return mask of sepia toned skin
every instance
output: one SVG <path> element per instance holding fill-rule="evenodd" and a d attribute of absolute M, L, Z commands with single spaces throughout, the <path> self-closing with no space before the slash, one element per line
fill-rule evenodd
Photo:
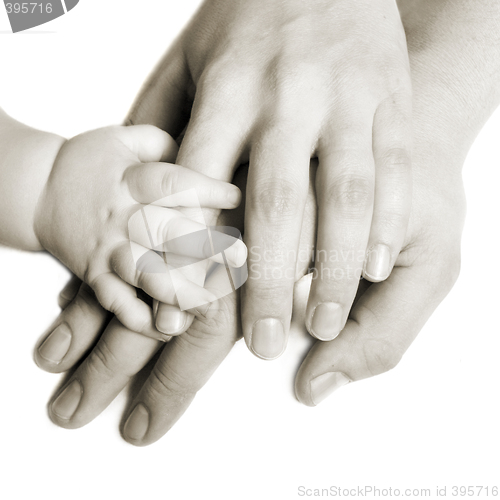
<path fill-rule="evenodd" d="M 366 251 L 372 253 L 363 274 L 372 281 L 381 281 L 389 275 L 402 245 L 409 217 L 411 186 L 411 84 L 405 35 L 395 0 L 309 0 L 306 8 L 303 0 L 206 0 L 146 85 L 147 91 L 139 97 L 129 117 L 129 123 L 152 123 L 172 133 L 181 131 L 187 120 L 181 113 L 191 107 L 189 123 L 177 159 L 179 164 L 229 182 L 238 164 L 250 160 L 245 221 L 245 243 L 253 249 L 255 278 L 247 283 L 242 294 L 242 321 L 245 340 L 251 352 L 264 359 L 276 359 L 285 350 L 289 331 L 297 250 L 307 190 L 309 158 L 317 156 L 320 162 L 316 184 L 319 210 L 317 243 L 318 253 L 345 252 L 357 256 L 333 263 L 328 259 L 316 260 L 316 267 L 321 269 L 313 283 L 307 311 L 306 327 L 314 337 L 329 341 L 339 333 L 345 323 L 355 295 Z M 168 117 L 158 102 L 165 102 L 172 114 Z"/>
<path fill-rule="evenodd" d="M 183 328 L 158 332 L 152 309 L 137 297 L 136 287 L 167 304 L 178 305 L 179 291 L 191 297 L 183 315 L 202 314 L 192 304 L 207 306 L 217 299 L 203 288 L 203 282 L 197 284 L 179 272 L 176 284 L 169 280 L 165 261 L 154 252 L 160 243 L 163 252 L 185 257 L 215 259 L 209 252 L 210 242 L 205 225 L 182 214 L 177 207 L 235 208 L 241 200 L 241 194 L 235 186 L 167 162 L 176 159 L 178 148 L 172 136 L 152 125 L 140 125 L 132 127 L 108 127 L 84 133 L 68 140 L 21 124 L 0 110 L 0 144 L 4 153 L 0 159 L 0 243 L 25 250 L 46 250 L 56 257 L 80 278 L 90 285 L 102 306 L 116 315 L 127 327 L 159 340 L 184 332 Z M 226 258 L 233 265 L 243 265 L 247 250 L 241 240 L 227 241 Z M 133 259 L 133 252 L 147 257 L 150 266 L 155 265 L 158 272 L 144 272 Z M 179 244 L 179 237 L 195 233 L 189 244 Z M 54 361 L 50 347 L 52 341 L 45 344 L 45 353 Z M 59 330 L 59 338 L 68 340 L 67 332 Z M 144 223 L 146 216 L 148 225 L 147 234 Z"/>
<path fill-rule="evenodd" d="M 465 213 L 465 202 L 461 172 L 466 155 L 477 134 L 500 100 L 500 6 L 497 2 L 464 0 L 436 2 L 432 0 L 399 2 L 408 39 L 414 97 L 413 189 L 411 215 L 403 246 L 390 277 L 384 282 L 373 284 L 360 296 L 345 327 L 337 338 L 328 342 L 316 342 L 296 375 L 296 396 L 302 403 L 311 406 L 317 404 L 339 386 L 384 372 L 395 366 L 429 317 L 455 283 L 460 268 L 460 242 Z M 99 337 L 96 346 L 50 403 L 50 416 L 57 425 L 68 428 L 83 426 L 97 416 L 159 348 L 159 343 L 125 329 L 114 318 L 99 338 L 105 320 L 96 301 L 84 286 L 68 304 L 58 320 L 69 325 L 74 339 L 60 365 L 47 363 L 37 357 L 37 362 L 43 369 L 54 372 L 65 371 L 74 365 Z M 123 418 L 122 433 L 127 442 L 141 446 L 154 442 L 172 427 L 239 337 L 239 308 L 236 296 L 227 296 L 219 304 L 219 315 L 211 320 L 195 320 L 191 328 L 164 348 L 142 388 Z M 304 242 L 311 244 L 314 232 L 314 219 L 307 210 L 302 232 Z M 165 114 L 170 109 L 166 98 Z"/>

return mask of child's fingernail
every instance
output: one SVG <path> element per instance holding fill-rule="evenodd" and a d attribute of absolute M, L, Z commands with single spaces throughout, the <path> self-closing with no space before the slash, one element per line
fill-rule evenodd
<path fill-rule="evenodd" d="M 156 328 L 161 332 L 168 335 L 179 333 L 185 327 L 187 320 L 187 314 L 174 306 L 170 306 L 165 303 L 158 307 L 156 318 Z"/>
<path fill-rule="evenodd" d="M 70 383 L 52 404 L 52 412 L 60 418 L 65 420 L 69 420 L 72 417 L 79 405 L 83 391 L 80 384 L 76 379 Z"/>
<path fill-rule="evenodd" d="M 346 375 L 341 372 L 328 372 L 315 378 L 310 382 L 311 392 L 311 398 L 314 404 L 317 405 L 336 390 L 343 386 L 348 384 L 350 380 Z"/>
<path fill-rule="evenodd" d="M 149 423 L 149 414 L 146 408 L 143 404 L 139 403 L 134 409 L 128 418 L 124 426 L 124 433 L 127 438 L 131 440 L 137 441 L 142 439 L 145 435 L 148 429 Z"/>
<path fill-rule="evenodd" d="M 320 340 L 325 341 L 333 340 L 340 332 L 342 328 L 342 308 L 339 303 L 330 302 L 326 302 L 318 305 L 314 311 L 311 322 L 311 331 L 310 333 Z"/>
<path fill-rule="evenodd" d="M 72 335 L 68 325 L 64 323 L 54 329 L 41 345 L 38 349 L 38 354 L 44 359 L 55 364 L 59 364 L 67 353 L 71 345 Z"/>
<path fill-rule="evenodd" d="M 231 185 L 231 186 L 228 191 L 227 195 L 229 203 L 234 206 L 238 206 L 240 204 L 241 200 L 241 191 L 235 186 Z"/>
<path fill-rule="evenodd" d="M 377 244 L 369 253 L 366 259 L 364 267 L 364 274 L 369 280 L 378 282 L 384 280 L 388 277 L 390 272 L 391 254 L 389 247 L 383 244 Z"/>
<path fill-rule="evenodd" d="M 235 241 L 235 242 L 226 252 L 227 259 L 229 264 L 233 267 L 239 268 L 245 264 L 248 254 L 246 245 L 239 239 Z"/>
<path fill-rule="evenodd" d="M 262 359 L 271 360 L 280 356 L 284 351 L 286 344 L 285 334 L 281 321 L 275 318 L 268 318 L 257 321 L 253 327 L 251 342 L 251 348 L 254 353 Z"/>

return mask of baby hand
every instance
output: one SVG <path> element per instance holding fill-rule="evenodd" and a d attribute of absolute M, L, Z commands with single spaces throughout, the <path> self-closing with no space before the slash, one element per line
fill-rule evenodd
<path fill-rule="evenodd" d="M 190 299 L 190 304 L 208 304 L 217 298 L 203 287 L 203 279 L 177 271 L 173 282 L 168 270 L 204 259 L 219 262 L 223 257 L 213 247 L 224 248 L 223 254 L 230 266 L 241 267 L 246 260 L 246 248 L 241 240 L 220 233 L 210 232 L 201 220 L 194 220 L 172 208 L 185 207 L 232 209 L 239 205 L 241 194 L 239 189 L 232 185 L 168 162 L 175 161 L 178 146 L 168 134 L 148 124 L 130 127 L 108 127 L 80 135 L 66 142 L 60 150 L 38 204 L 35 219 L 35 232 L 42 246 L 91 286 L 102 306 L 117 316 L 126 327 L 154 338 L 165 339 L 155 326 L 152 309 L 138 297 L 134 287 L 138 287 L 155 299 L 168 304 L 179 305 L 179 294 Z"/>

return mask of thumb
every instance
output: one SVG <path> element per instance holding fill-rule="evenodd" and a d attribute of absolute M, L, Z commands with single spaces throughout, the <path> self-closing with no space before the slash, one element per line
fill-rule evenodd
<path fill-rule="evenodd" d="M 156 127 L 151 125 L 135 125 L 137 126 L 125 127 L 120 128 L 120 139 L 138 158 L 142 162 L 146 163 L 155 162 L 166 162 L 171 163 L 175 162 L 177 156 L 178 148 L 177 144 L 170 135 Z"/>

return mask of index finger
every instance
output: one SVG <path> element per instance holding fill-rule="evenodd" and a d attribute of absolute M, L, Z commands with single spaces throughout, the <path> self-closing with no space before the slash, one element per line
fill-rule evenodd
<path fill-rule="evenodd" d="M 171 341 L 162 352 L 150 375 L 131 406 L 131 411 L 125 419 L 122 429 L 122 434 L 127 441 L 138 446 L 143 446 L 153 443 L 164 435 L 182 415 L 189 406 L 197 393 L 209 379 L 215 370 L 228 354 L 240 336 L 237 294 L 233 293 L 218 300 L 219 312 L 213 319 L 195 320 L 187 332 Z M 217 294 L 217 290 L 225 287 L 226 274 L 224 268 L 220 267 L 208 278 L 207 287 Z"/>

